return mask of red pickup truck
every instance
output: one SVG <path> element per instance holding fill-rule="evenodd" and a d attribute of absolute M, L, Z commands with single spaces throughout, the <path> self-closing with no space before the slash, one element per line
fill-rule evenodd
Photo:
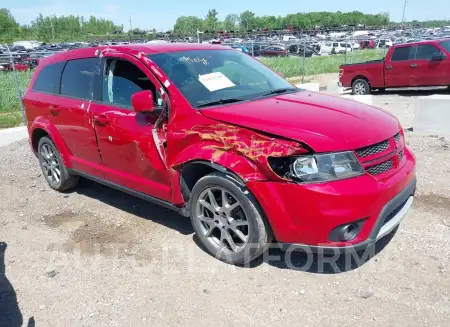
<path fill-rule="evenodd" d="M 434 40 L 395 45 L 389 49 L 384 59 L 377 60 L 354 64 L 340 65 L 339 78 L 341 86 L 353 89 L 353 93 L 359 95 L 370 94 L 372 90 L 377 89 L 382 92 L 387 88 L 422 87 L 429 86 L 450 86 L 450 40 Z"/>

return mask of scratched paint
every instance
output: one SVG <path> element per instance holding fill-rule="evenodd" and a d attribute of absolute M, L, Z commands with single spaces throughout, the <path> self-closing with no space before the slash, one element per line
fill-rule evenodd
<path fill-rule="evenodd" d="M 186 135 L 198 135 L 204 141 L 215 141 L 221 145 L 214 145 L 216 148 L 215 159 L 220 158 L 219 152 L 232 151 L 243 155 L 253 161 L 259 161 L 260 158 L 287 156 L 302 152 L 305 152 L 301 145 L 296 142 L 282 140 L 254 132 L 238 127 L 225 124 L 215 124 L 217 125 L 200 126 L 196 126 L 191 129 L 186 131 Z"/>
<path fill-rule="evenodd" d="M 199 155 L 203 158 L 208 158 L 211 162 L 220 164 L 230 169 L 241 177 L 244 181 L 264 179 L 267 174 L 277 180 L 281 179 L 278 175 L 273 172 L 268 163 L 267 157 L 282 157 L 305 153 L 307 151 L 300 143 L 293 141 L 280 139 L 235 126 L 221 123 L 215 124 L 197 125 L 180 133 L 174 137 L 185 144 L 201 144 L 197 153 L 192 153 L 192 159 Z M 168 165 L 172 168 L 183 164 L 183 162 L 176 162 Z"/>

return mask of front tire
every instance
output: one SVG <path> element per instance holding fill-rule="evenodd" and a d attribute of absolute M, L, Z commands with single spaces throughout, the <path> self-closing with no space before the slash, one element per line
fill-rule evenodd
<path fill-rule="evenodd" d="M 239 265 L 247 263 L 259 257 L 268 247 L 272 240 L 272 234 L 270 226 L 260 210 L 257 201 L 248 191 L 226 175 L 219 172 L 214 172 L 200 179 L 195 185 L 192 191 L 190 200 L 191 220 L 195 232 L 201 243 L 209 253 L 222 261 L 232 264 Z"/>
<path fill-rule="evenodd" d="M 371 93 L 371 89 L 369 84 L 366 80 L 362 79 L 358 79 L 353 82 L 352 87 L 353 94 L 358 95 L 366 95 Z"/>
<path fill-rule="evenodd" d="M 75 176 L 69 174 L 59 153 L 51 139 L 47 137 L 42 137 L 39 142 L 38 147 L 38 157 L 42 172 L 50 187 L 55 190 L 60 191 L 65 191 L 74 187 L 78 183 L 79 177 Z"/>

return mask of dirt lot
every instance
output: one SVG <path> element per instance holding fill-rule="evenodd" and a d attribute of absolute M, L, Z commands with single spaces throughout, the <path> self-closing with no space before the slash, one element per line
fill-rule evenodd
<path fill-rule="evenodd" d="M 407 216 L 396 233 L 377 246 L 377 254 L 367 260 L 352 261 L 350 266 L 346 257 L 332 263 L 319 256 L 296 254 L 286 257 L 281 251 L 273 250 L 251 267 L 240 268 L 224 264 L 206 254 L 197 244 L 189 220 L 164 209 L 85 180 L 72 193 L 60 194 L 50 190 L 42 177 L 35 158 L 24 140 L 0 149 L 0 238 L 5 256 L 0 256 L 0 282 L 15 290 L 16 296 L 1 296 L 0 308 L 11 306 L 19 322 L 21 314 L 25 325 L 34 326 L 262 326 L 350 326 L 360 324 L 367 326 L 449 326 L 450 308 L 450 182 L 450 142 L 436 135 L 421 135 L 407 131 L 407 140 L 417 156 L 418 189 L 413 209 Z M 376 97 L 375 104 L 389 109 L 398 114 L 406 128 L 412 120 L 412 97 L 386 95 Z M 5 319 L 0 315 L 0 326 L 8 326 Z M 7 281 L 1 274 L 5 264 Z M 19 308 L 14 309 L 15 300 L 19 301 Z"/>

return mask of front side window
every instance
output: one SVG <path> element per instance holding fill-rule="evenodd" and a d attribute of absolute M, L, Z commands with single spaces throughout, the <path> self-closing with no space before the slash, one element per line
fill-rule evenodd
<path fill-rule="evenodd" d="M 77 59 L 68 61 L 63 71 L 61 82 L 61 95 L 87 100 L 93 100 L 93 91 L 92 93 L 95 73 L 95 68 L 98 62 L 99 58 L 86 58 L 84 59 Z"/>
<path fill-rule="evenodd" d="M 441 50 L 430 44 L 425 44 L 427 45 L 420 45 L 417 47 L 416 58 L 417 59 L 427 60 L 431 60 L 433 55 L 436 54 L 441 54 Z"/>
<path fill-rule="evenodd" d="M 157 107 L 162 105 L 162 99 L 154 84 L 149 79 L 139 68 L 130 62 L 124 60 L 112 59 L 108 59 L 103 79 L 103 95 L 102 100 L 104 103 L 118 106 L 132 110 L 132 95 L 143 90 L 150 90 L 153 94 L 154 103 Z"/>
<path fill-rule="evenodd" d="M 409 46 L 405 47 L 399 47 L 394 49 L 392 56 L 391 61 L 398 61 L 413 60 L 414 58 L 414 51 L 412 51 L 416 48 Z"/>
<path fill-rule="evenodd" d="M 40 92 L 54 94 L 58 93 L 59 83 L 59 79 L 60 81 L 62 67 L 64 66 L 64 62 L 58 62 L 60 63 L 50 64 L 45 66 L 39 73 L 31 89 L 36 92 Z"/>
<path fill-rule="evenodd" d="M 286 92 L 295 92 L 299 90 L 258 61 L 241 52 L 226 50 L 196 50 L 189 51 L 152 54 L 148 57 L 162 69 L 193 107 L 198 108 L 204 107 L 210 102 L 218 101 L 223 102 L 233 102 L 255 99 L 262 96 Z"/>

